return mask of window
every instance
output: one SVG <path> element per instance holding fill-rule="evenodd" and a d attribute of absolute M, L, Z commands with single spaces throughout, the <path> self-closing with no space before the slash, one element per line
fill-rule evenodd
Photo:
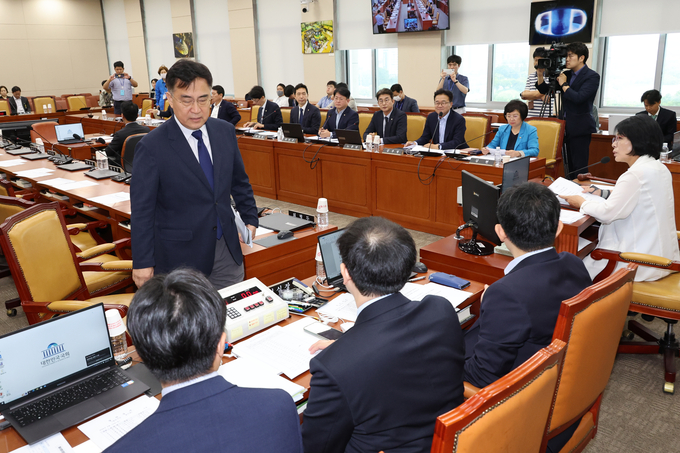
<path fill-rule="evenodd" d="M 604 72 L 605 76 L 602 84 L 603 98 L 601 103 L 603 107 L 641 107 L 640 97 L 646 91 L 654 88 L 659 41 L 659 34 L 648 35 L 614 36 L 607 38 Z M 677 62 L 674 62 L 676 68 L 680 66 Z M 675 47 L 676 53 L 679 47 Z"/>
<path fill-rule="evenodd" d="M 398 49 L 394 48 L 392 49 L 376 49 L 375 67 L 376 69 L 376 80 L 374 93 L 383 88 L 390 88 L 393 84 L 398 83 Z"/>
<path fill-rule="evenodd" d="M 508 44 L 494 44 L 493 67 L 492 96 L 492 101 L 496 101 L 507 102 L 511 100 L 519 98 L 519 93 L 525 89 L 528 72 L 528 57 L 530 54 L 530 49 L 528 43 L 512 43 Z"/>
<path fill-rule="evenodd" d="M 469 80 L 470 90 L 466 97 L 466 103 L 483 103 L 487 101 L 488 58 L 489 45 L 467 45 L 455 46 L 454 53 L 461 57 L 461 63 L 460 74 L 467 76 Z"/>
<path fill-rule="evenodd" d="M 355 99 L 368 100 L 374 99 L 375 94 L 379 89 L 392 87 L 390 86 L 398 82 L 398 49 L 394 48 L 380 49 L 373 50 L 369 49 L 347 50 L 347 59 L 348 83 L 352 95 Z"/>
<path fill-rule="evenodd" d="M 677 57 L 680 53 L 680 33 L 668 34 L 666 38 L 665 51 L 662 76 L 661 82 L 662 104 L 666 106 L 680 106 L 680 61 Z"/>

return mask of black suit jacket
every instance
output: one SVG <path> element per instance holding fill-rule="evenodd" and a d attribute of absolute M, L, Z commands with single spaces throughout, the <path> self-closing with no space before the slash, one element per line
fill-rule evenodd
<path fill-rule="evenodd" d="M 664 142 L 668 143 L 669 149 L 672 149 L 673 139 L 674 134 L 677 130 L 677 116 L 675 111 L 666 109 L 660 106 L 656 121 L 660 126 L 664 136 Z M 648 115 L 647 111 L 637 112 L 637 115 Z"/>
<path fill-rule="evenodd" d="M 283 120 L 280 108 L 276 103 L 267 100 L 264 106 L 261 106 L 258 112 L 257 118 L 257 122 L 263 124 L 265 130 L 277 131 L 283 122 Z M 264 121 L 263 118 L 263 112 L 264 114 Z"/>
<path fill-rule="evenodd" d="M 539 350 L 551 342 L 561 302 L 574 296 L 593 283 L 582 261 L 576 256 L 565 252 L 559 254 L 553 249 L 527 257 L 504 277 L 491 285 L 484 294 L 479 319 L 465 335 L 466 351 L 465 380 L 478 387 L 483 387 L 495 381 L 523 363 Z"/>
<path fill-rule="evenodd" d="M 298 415 L 292 398 L 282 390 L 270 389 L 240 388 L 217 376 L 174 391 L 163 397 L 156 411 L 105 451 L 109 453 L 146 452 L 210 452 L 227 451 L 237 453 L 264 452 L 302 453 Z"/>
<path fill-rule="evenodd" d="M 320 110 L 309 102 L 307 102 L 303 115 L 302 131 L 306 134 L 318 134 L 321 123 L 321 117 Z M 290 123 L 299 123 L 300 106 L 297 106 L 292 109 L 290 117 Z"/>
<path fill-rule="evenodd" d="M 565 134 L 571 137 L 589 135 L 597 131 L 595 121 L 591 114 L 595 97 L 599 87 L 600 81 L 600 75 L 585 65 L 574 81 L 573 86 L 569 83 L 572 74 L 571 70 L 563 71 L 567 78 L 566 84 L 570 88 L 566 91 L 562 91 L 561 97 L 564 110 L 565 130 Z M 544 82 L 540 85 L 537 84 L 538 91 L 544 94 L 548 92 L 549 86 Z"/>
<path fill-rule="evenodd" d="M 217 118 L 224 120 L 231 123 L 235 125 L 241 120 L 241 116 L 236 107 L 232 103 L 228 101 L 223 99 L 219 105 L 219 109 L 218 113 Z M 215 108 L 214 104 L 211 108 Z M 212 109 L 211 110 L 212 115 Z"/>
<path fill-rule="evenodd" d="M 407 115 L 400 110 L 393 108 L 386 125 L 385 126 L 385 133 L 383 138 L 383 130 L 384 114 L 381 110 L 374 113 L 374 114 L 363 136 L 364 141 L 366 141 L 366 136 L 370 133 L 376 132 L 383 140 L 383 144 L 399 144 L 407 142 Z"/>
<path fill-rule="evenodd" d="M 468 148 L 468 146 L 465 141 L 466 124 L 463 116 L 451 109 L 446 123 L 446 127 L 442 149 Z M 423 133 L 417 141 L 418 145 L 424 145 L 431 142 L 435 144 L 439 144 L 439 129 L 437 126 L 439 118 L 436 112 L 433 112 L 428 115 L 424 128 Z"/>
<path fill-rule="evenodd" d="M 462 370 L 464 355 L 462 333 L 457 316 L 450 302 L 438 296 L 426 296 L 422 302 L 409 300 L 399 292 L 368 305 L 359 315 L 354 327 L 348 331 L 338 340 L 310 361 L 310 370 L 312 374 L 309 398 L 302 429 L 305 452 L 323 453 L 332 452 L 366 453 L 383 451 L 396 452 L 425 452 L 430 450 L 436 417 L 449 411 L 463 402 Z"/>
<path fill-rule="evenodd" d="M 323 127 L 332 133 L 332 137 L 336 137 L 335 131 L 336 129 L 345 130 L 359 130 L 359 117 L 357 112 L 347 106 L 343 111 L 337 127 L 336 128 L 337 109 L 334 107 L 328 111 L 326 121 Z"/>
<path fill-rule="evenodd" d="M 148 126 L 141 125 L 136 122 L 131 122 L 126 125 L 120 130 L 115 133 L 111 141 L 105 150 L 106 153 L 112 163 L 117 166 L 121 166 L 121 156 L 124 143 L 129 136 L 144 133 L 151 132 Z"/>
<path fill-rule="evenodd" d="M 245 224 L 258 226 L 257 211 L 252 189 L 237 144 L 234 126 L 226 121 L 209 118 L 206 124 L 211 147 L 214 172 L 214 191 L 210 186 L 206 176 L 178 124 L 176 118 L 172 118 L 145 136 L 137 146 L 133 162 L 136 176 L 132 179 L 131 192 L 132 222 L 135 226 L 132 236 L 132 249 L 135 269 L 155 267 L 155 274 L 165 273 L 182 266 L 190 266 L 209 276 L 213 268 L 216 239 L 216 223 L 219 216 L 229 251 L 237 264 L 242 264 L 242 253 L 230 200 L 231 195 Z"/>
<path fill-rule="evenodd" d="M 395 104 L 397 108 L 404 112 L 409 112 L 418 113 L 420 112 L 417 101 L 415 99 L 405 96 L 403 100 Z"/>
<path fill-rule="evenodd" d="M 10 106 L 10 114 L 12 115 L 16 115 L 17 113 L 17 105 L 16 100 L 13 95 L 8 97 L 8 102 Z M 21 96 L 20 99 L 22 105 L 25 112 L 31 112 L 30 105 L 26 97 Z"/>

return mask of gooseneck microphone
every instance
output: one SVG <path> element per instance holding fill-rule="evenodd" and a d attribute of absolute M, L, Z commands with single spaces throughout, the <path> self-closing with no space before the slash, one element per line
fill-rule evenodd
<path fill-rule="evenodd" d="M 431 138 L 429 145 L 431 145 L 427 148 L 430 148 L 430 149 L 437 132 L 441 122 L 441 118 L 443 118 L 444 114 L 443 112 L 439 112 L 438 115 L 438 119 L 437 124 Z"/>
<path fill-rule="evenodd" d="M 577 179 L 582 180 L 588 179 L 589 178 L 582 179 L 580 178 L 581 174 L 578 173 L 586 169 L 599 164 L 604 164 L 609 163 L 611 159 L 610 158 L 609 156 L 604 156 L 600 161 L 586 166 L 579 169 L 572 173 L 577 173 L 577 178 Z"/>
<path fill-rule="evenodd" d="M 58 152 L 60 156 L 53 156 L 47 159 L 53 161 L 57 165 L 61 165 L 71 163 L 74 159 L 70 156 L 68 156 L 55 147 L 53 143 L 45 137 L 37 130 L 33 126 L 29 126 L 29 129 L 39 135 L 46 143 L 50 144 L 52 152 Z"/>

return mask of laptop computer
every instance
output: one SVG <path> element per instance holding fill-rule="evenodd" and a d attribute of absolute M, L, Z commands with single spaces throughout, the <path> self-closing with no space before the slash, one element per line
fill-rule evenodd
<path fill-rule="evenodd" d="M 342 147 L 346 144 L 357 145 L 362 145 L 362 138 L 360 132 L 357 130 L 336 130 L 336 135 L 339 143 Z"/>
<path fill-rule="evenodd" d="M 314 222 L 294 217 L 281 213 L 276 213 L 259 218 L 259 226 L 274 230 L 278 232 L 281 231 L 295 231 L 313 225 Z"/>
<path fill-rule="evenodd" d="M 340 269 L 340 265 L 342 261 L 337 243 L 338 238 L 343 234 L 344 229 L 340 229 L 329 233 L 318 236 L 318 242 L 327 279 L 327 284 L 338 288 L 342 290 L 346 291 Z"/>
<path fill-rule="evenodd" d="M 82 140 L 74 138 L 74 134 L 78 134 L 80 137 L 84 137 L 83 126 L 79 123 L 72 124 L 56 125 L 55 130 L 57 138 L 58 143 L 63 144 L 69 144 L 78 143 L 82 142 Z"/>
<path fill-rule="evenodd" d="M 101 303 L 42 322 L 0 337 L 0 412 L 29 444 L 36 442 L 140 395 L 149 389 L 147 385 L 130 377 L 126 372 L 117 366 L 113 356 L 103 304 Z"/>
<path fill-rule="evenodd" d="M 304 143 L 305 139 L 301 124 L 297 123 L 282 123 L 281 127 L 284 134 L 284 137 L 297 139 L 299 143 Z"/>
<path fill-rule="evenodd" d="M 530 155 L 507 162 L 503 166 L 503 177 L 501 187 L 501 193 L 503 193 L 512 187 L 516 186 L 528 181 L 530 159 Z"/>

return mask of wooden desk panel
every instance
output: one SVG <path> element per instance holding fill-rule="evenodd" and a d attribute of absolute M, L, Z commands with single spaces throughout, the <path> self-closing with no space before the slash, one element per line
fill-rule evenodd
<path fill-rule="evenodd" d="M 4 115 L 0 116 L 0 123 L 7 123 L 40 120 L 44 118 L 54 119 L 62 123 L 61 119 L 66 115 L 65 112 L 56 112 L 52 113 L 34 113 L 22 115 Z"/>
<path fill-rule="evenodd" d="M 267 140 L 267 141 L 251 139 L 244 136 L 239 136 L 238 143 L 246 171 L 248 175 L 253 190 L 256 195 L 276 199 L 276 183 L 275 172 L 276 172 L 274 160 L 273 141 Z"/>
<path fill-rule="evenodd" d="M 320 152 L 321 166 L 320 180 L 322 197 L 327 198 L 329 205 L 333 207 L 333 212 L 360 217 L 371 215 L 370 201 L 371 197 L 371 155 L 362 151 L 345 150 L 340 148 L 325 148 Z M 315 201 L 313 206 L 317 206 Z"/>
<path fill-rule="evenodd" d="M 277 143 L 274 149 L 274 155 L 276 174 L 277 199 L 316 208 L 318 198 L 322 197 L 322 191 L 320 171 L 323 164 L 319 161 L 315 168 L 311 169 L 309 163 L 304 161 L 301 153 L 293 144 Z M 312 145 L 305 154 L 307 160 L 311 160 L 320 145 Z"/>

